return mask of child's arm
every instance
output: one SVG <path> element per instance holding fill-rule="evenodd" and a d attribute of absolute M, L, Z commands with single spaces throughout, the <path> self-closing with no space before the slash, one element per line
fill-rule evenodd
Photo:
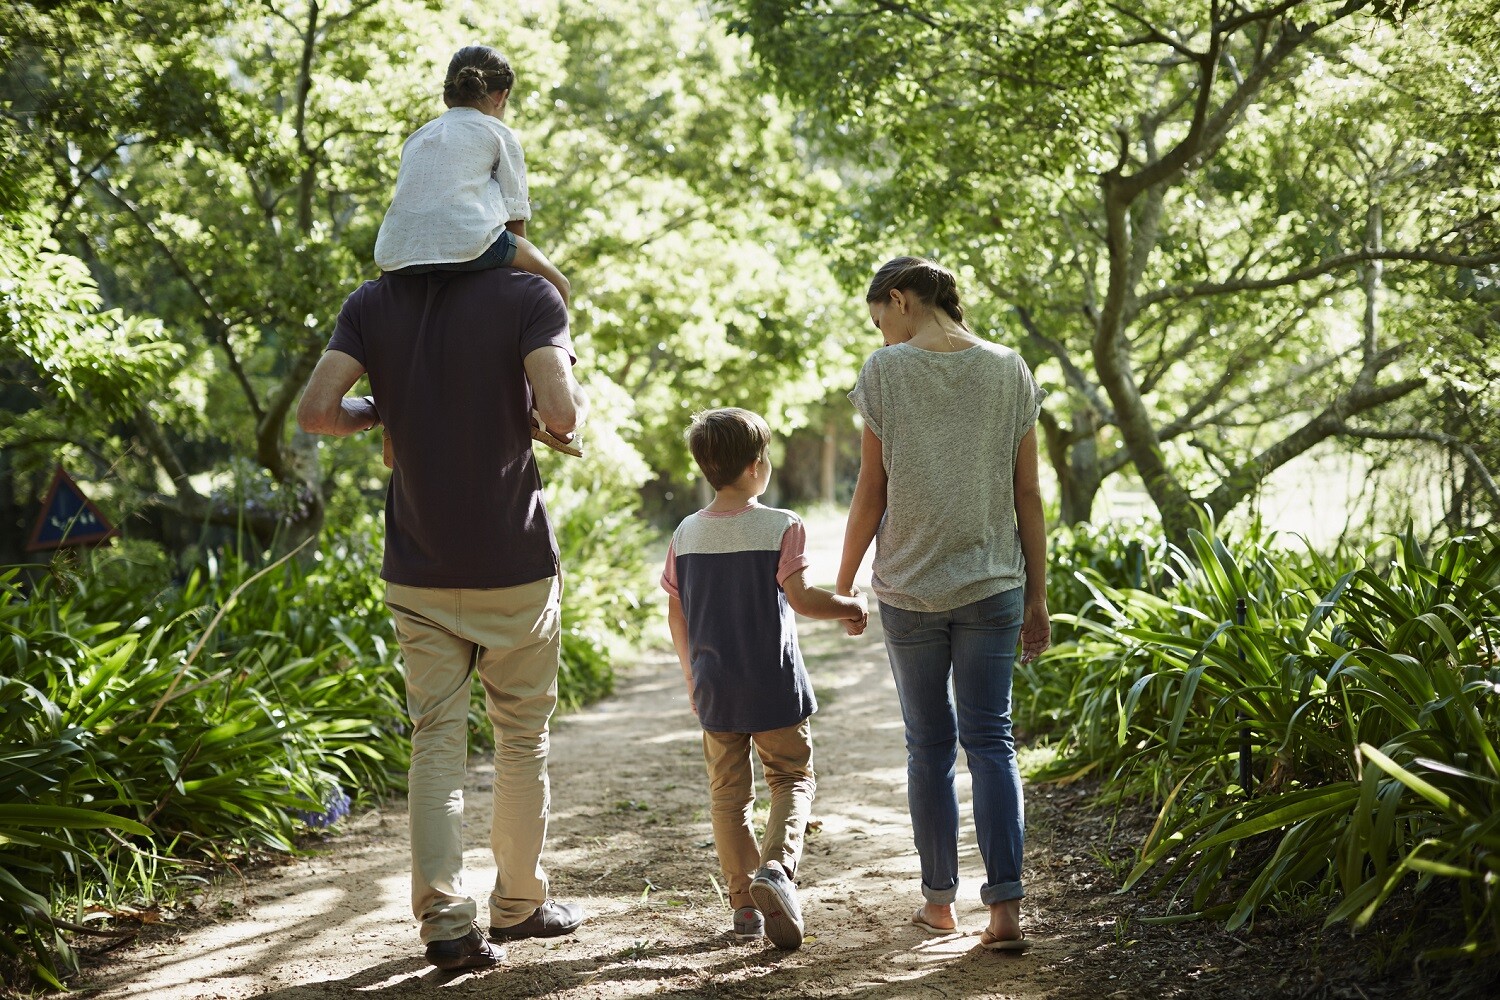
<path fill-rule="evenodd" d="M 690 659 L 690 650 L 686 618 L 679 597 L 669 595 L 669 606 L 668 621 L 675 649 L 677 653 L 683 673 L 690 702 L 693 712 L 697 712 L 695 701 Z"/>
<path fill-rule="evenodd" d="M 852 622 L 866 621 L 868 614 L 868 600 L 862 593 L 855 596 L 842 596 L 819 587 L 807 585 L 806 569 L 791 574 L 782 583 L 789 604 L 795 612 L 805 617 L 822 620 L 840 620 Z"/>
<path fill-rule="evenodd" d="M 516 252 L 512 262 L 512 266 L 543 277 L 553 284 L 560 294 L 565 306 L 570 306 L 571 287 L 568 280 L 556 266 L 533 244 L 521 235 L 513 234 L 516 245 Z"/>

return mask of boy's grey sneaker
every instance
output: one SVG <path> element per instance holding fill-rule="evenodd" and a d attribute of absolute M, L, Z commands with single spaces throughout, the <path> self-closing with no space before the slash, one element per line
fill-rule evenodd
<path fill-rule="evenodd" d="M 504 959 L 504 949 L 488 942 L 476 924 L 464 936 L 456 939 L 429 942 L 426 946 L 425 953 L 428 963 L 441 970 L 451 971 L 492 967 Z"/>
<path fill-rule="evenodd" d="M 763 865 L 756 873 L 751 883 L 750 892 L 756 906 L 763 913 L 766 935 L 776 947 L 785 950 L 794 950 L 800 947 L 803 939 L 803 923 L 794 885 L 789 877 L 778 868 Z"/>
<path fill-rule="evenodd" d="M 765 929 L 765 922 L 761 912 L 751 905 L 735 910 L 733 918 L 733 937 L 742 940 L 751 940 L 763 938 Z"/>

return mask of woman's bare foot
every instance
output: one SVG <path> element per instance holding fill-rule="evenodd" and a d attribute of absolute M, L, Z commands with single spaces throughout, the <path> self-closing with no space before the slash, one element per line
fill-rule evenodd
<path fill-rule="evenodd" d="M 989 905 L 990 917 L 986 931 L 989 938 L 1002 941 L 1016 940 L 1023 937 L 1020 920 L 1020 899 L 1012 899 Z"/>
<path fill-rule="evenodd" d="M 956 920 L 954 904 L 938 904 L 927 902 L 915 912 L 913 922 L 923 927 L 934 931 L 943 932 L 956 930 Z"/>

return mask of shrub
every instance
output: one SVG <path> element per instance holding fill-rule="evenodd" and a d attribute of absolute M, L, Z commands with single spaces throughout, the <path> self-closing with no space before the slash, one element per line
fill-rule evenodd
<path fill-rule="evenodd" d="M 1495 535 L 1455 537 L 1429 554 L 1408 534 L 1386 566 L 1348 557 L 1287 553 L 1253 537 L 1235 552 L 1207 526 L 1193 535 L 1194 559 L 1177 586 L 1162 595 L 1110 586 L 1094 571 L 1081 572 L 1094 596 L 1073 619 L 1078 637 L 1043 656 L 1036 670 L 1075 678 L 1054 717 L 1070 719 L 1060 756 L 1042 778 L 1102 771 L 1122 790 L 1160 802 L 1160 814 L 1127 887 L 1150 877 L 1153 892 L 1172 892 L 1190 916 L 1215 916 L 1239 926 L 1277 894 L 1305 884 L 1337 886 L 1343 896 L 1328 917 L 1362 926 L 1409 876 L 1419 890 L 1441 877 L 1458 884 L 1470 930 L 1460 952 L 1494 952 L 1500 944 L 1494 893 L 1500 876 L 1500 668 L 1500 548 Z M 1239 787 L 1237 762 L 1242 741 L 1250 744 L 1257 764 L 1253 790 Z M 1236 623 L 1235 602 L 1246 601 L 1244 625 Z"/>

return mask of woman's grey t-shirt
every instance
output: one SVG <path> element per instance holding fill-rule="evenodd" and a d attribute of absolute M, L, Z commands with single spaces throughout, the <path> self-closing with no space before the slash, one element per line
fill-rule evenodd
<path fill-rule="evenodd" d="M 1014 475 L 1019 442 L 1035 423 L 1043 395 L 1024 360 L 1011 349 L 989 343 L 950 353 L 928 351 L 904 343 L 883 347 L 868 358 L 849 397 L 882 444 L 883 465 L 888 478 L 886 511 L 877 532 L 872 586 L 879 600 L 904 610 L 938 612 L 957 608 L 1023 584 L 1024 564 L 1015 514 Z"/>

